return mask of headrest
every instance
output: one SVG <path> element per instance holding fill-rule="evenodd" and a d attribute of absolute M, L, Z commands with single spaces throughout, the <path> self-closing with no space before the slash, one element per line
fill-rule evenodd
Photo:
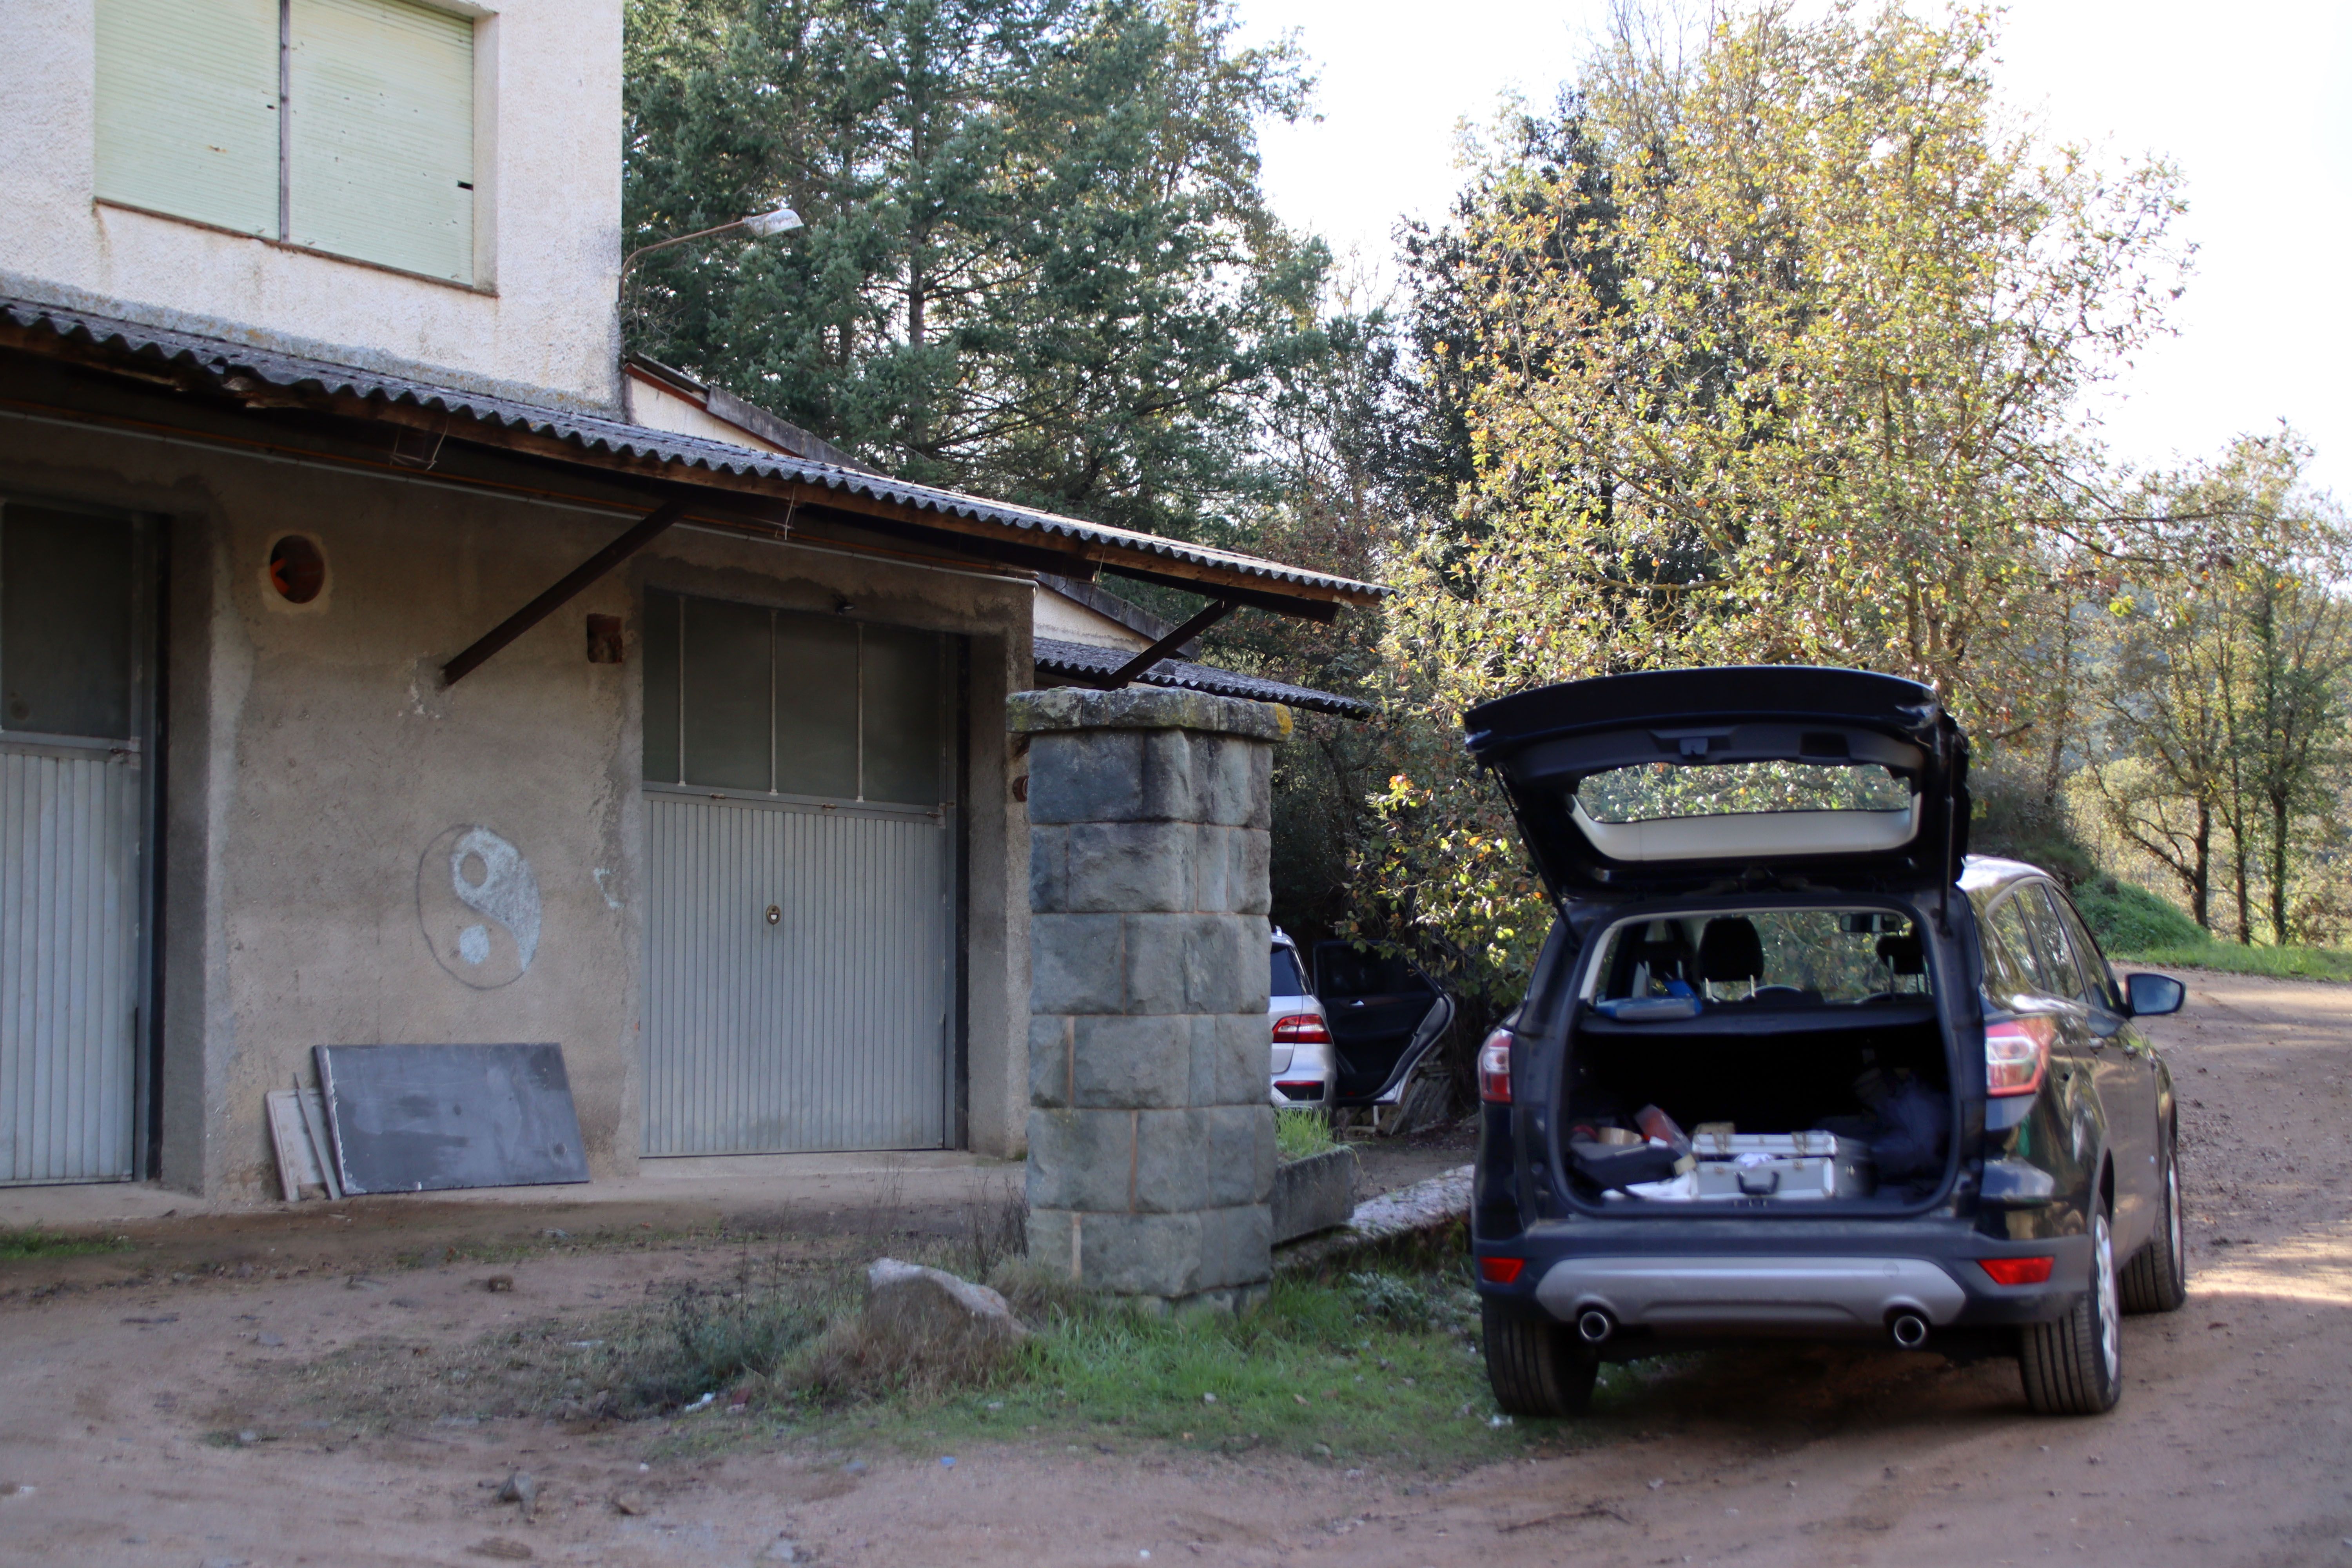
<path fill-rule="evenodd" d="M 1922 940 L 1917 931 L 1910 932 L 1880 936 L 1875 945 L 1876 955 L 1889 965 L 1894 973 L 1906 976 L 1924 974 L 1925 965 Z"/>
<path fill-rule="evenodd" d="M 1754 924 L 1744 916 L 1711 919 L 1704 929 L 1697 952 L 1697 966 L 1702 979 L 1715 983 L 1755 982 L 1760 980 L 1763 964 L 1760 939 Z"/>

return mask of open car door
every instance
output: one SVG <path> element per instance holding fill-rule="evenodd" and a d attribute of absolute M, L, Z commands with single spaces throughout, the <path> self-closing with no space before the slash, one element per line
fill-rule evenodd
<path fill-rule="evenodd" d="M 1867 671 L 1801 667 L 1744 667 L 1645 672 L 1562 683 L 1486 702 L 1464 716 L 1469 750 L 1502 780 L 1540 872 L 1557 897 L 1610 899 L 1738 887 L 1951 888 L 1963 868 L 1969 813 L 1967 742 L 1927 686 Z"/>
<path fill-rule="evenodd" d="M 1331 1103 L 1336 1109 L 1393 1102 L 1408 1078 L 1443 1036 L 1454 1015 L 1454 1000 L 1407 959 L 1338 941 L 1317 943 L 1314 953 L 1318 993 L 1323 1003 L 1339 1068 Z"/>

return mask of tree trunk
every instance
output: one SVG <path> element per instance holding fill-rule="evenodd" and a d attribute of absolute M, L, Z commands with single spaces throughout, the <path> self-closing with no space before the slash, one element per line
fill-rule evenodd
<path fill-rule="evenodd" d="M 2284 795 L 2275 795 L 2271 798 L 2272 832 L 2269 848 L 2270 870 L 2269 901 L 2273 941 L 2279 946 L 2287 945 L 2287 869 L 2290 803 Z"/>
<path fill-rule="evenodd" d="M 2243 833 L 2232 827 L 2232 849 L 2235 902 L 2237 917 L 2237 940 L 2241 945 L 2252 945 L 2248 854 Z"/>
<path fill-rule="evenodd" d="M 2210 803 L 2200 799 L 2198 804 L 2198 826 L 2195 839 L 2194 872 L 2190 889 L 2193 917 L 2200 927 L 2210 934 L 2212 929 L 2210 906 L 2212 814 Z"/>

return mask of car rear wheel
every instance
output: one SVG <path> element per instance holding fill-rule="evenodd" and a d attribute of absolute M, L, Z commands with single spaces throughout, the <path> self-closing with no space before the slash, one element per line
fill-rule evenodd
<path fill-rule="evenodd" d="M 2019 1358 L 2027 1404 L 2039 1415 L 2093 1415 L 2112 1409 L 2120 1396 L 2120 1300 L 2108 1215 L 2102 1210 L 2094 1215 L 2092 1278 L 2087 1289 L 2076 1299 L 2064 1316 L 2053 1322 L 2030 1325 L 2021 1330 Z"/>
<path fill-rule="evenodd" d="M 1513 1415 L 1556 1417 L 1580 1414 L 1588 1409 L 1598 1372 L 1598 1358 L 1567 1328 L 1547 1321 L 1517 1316 L 1482 1303 L 1482 1322 L 1486 1363 L 1492 1389 L 1500 1409 Z"/>
<path fill-rule="evenodd" d="M 2175 1141 L 2168 1129 L 2161 1140 L 2160 1215 L 2157 1233 L 2123 1269 L 2120 1279 L 2121 1303 L 2127 1313 L 2176 1310 L 2187 1301 L 2188 1271 Z"/>

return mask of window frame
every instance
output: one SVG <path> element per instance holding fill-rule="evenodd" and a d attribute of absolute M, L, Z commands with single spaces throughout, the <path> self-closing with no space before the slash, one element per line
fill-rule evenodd
<path fill-rule="evenodd" d="M 487 297 L 495 297 L 494 192 L 495 142 L 493 50 L 495 14 L 448 0 L 403 0 L 405 4 L 463 22 L 469 29 L 470 72 L 467 109 L 471 146 L 468 181 L 470 233 L 464 278 L 419 270 L 398 263 L 303 243 L 292 238 L 290 60 L 290 0 L 275 0 L 278 14 L 276 127 L 277 206 L 274 233 L 244 228 L 100 192 L 96 150 L 96 114 L 93 110 L 91 199 L 94 206 L 132 213 L 255 242 L 294 254 L 322 258 Z M 97 63 L 93 57 L 93 98 Z"/>

